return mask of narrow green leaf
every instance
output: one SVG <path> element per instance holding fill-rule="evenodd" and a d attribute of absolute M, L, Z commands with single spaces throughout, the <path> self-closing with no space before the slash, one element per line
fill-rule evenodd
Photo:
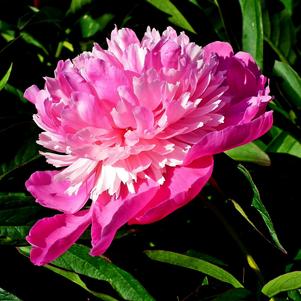
<path fill-rule="evenodd" d="M 18 151 L 13 160 L 7 163 L 4 163 L 0 165 L 0 181 L 6 176 L 8 175 L 17 169 L 22 167 L 35 160 L 39 158 L 40 156 L 37 151 L 37 149 L 38 149 L 36 144 L 29 143 L 27 144 L 26 144 Z"/>
<path fill-rule="evenodd" d="M 193 28 L 182 14 L 173 3 L 169 0 L 147 0 L 147 2 L 148 2 L 159 10 L 171 16 L 168 19 L 170 22 L 184 29 L 193 33 L 196 33 L 194 29 Z"/>
<path fill-rule="evenodd" d="M 36 39 L 31 35 L 30 34 L 26 32 L 22 32 L 21 34 L 21 38 L 27 43 L 32 45 L 40 49 L 47 55 L 49 54 L 46 48 Z"/>
<path fill-rule="evenodd" d="M 3 77 L 0 81 L 0 91 L 4 88 L 8 81 L 12 70 L 13 65 L 11 62 L 10 66 L 7 71 Z"/>
<path fill-rule="evenodd" d="M 261 69 L 263 68 L 263 25 L 262 16 L 261 1 L 255 0 L 239 0 L 240 5 L 242 13 L 243 24 L 242 33 L 242 41 L 243 49 L 251 54 L 254 58 Z"/>
<path fill-rule="evenodd" d="M 103 257 L 91 257 L 89 254 L 89 248 L 79 245 L 74 245 L 70 250 L 52 263 L 52 265 L 83 275 L 99 280 L 107 281 L 125 300 L 140 301 L 152 301 L 154 300 L 140 283 L 130 274 L 113 264 Z"/>
<path fill-rule="evenodd" d="M 301 271 L 296 271 L 288 273 L 279 276 L 273 279 L 263 286 L 262 291 L 262 293 L 269 297 L 270 298 L 282 292 L 290 291 L 296 289 L 301 288 Z"/>
<path fill-rule="evenodd" d="M 277 128 L 279 131 L 278 133 L 274 138 L 268 145 L 266 151 L 270 152 L 283 153 L 291 155 L 296 157 L 301 158 L 301 143 L 292 136 L 287 132 Z"/>
<path fill-rule="evenodd" d="M 68 10 L 67 14 L 72 13 L 74 13 L 79 10 L 84 6 L 92 2 L 92 0 L 72 0 L 70 7 Z"/>
<path fill-rule="evenodd" d="M 154 251 L 145 251 L 146 255 L 150 258 L 154 260 L 179 266 L 198 271 L 221 281 L 230 284 L 235 288 L 239 288 L 244 287 L 235 277 L 225 270 L 218 266 L 204 260 L 184 255 L 177 253 L 167 251 L 157 250 Z"/>
<path fill-rule="evenodd" d="M 297 72 L 289 65 L 283 62 L 277 61 L 275 61 L 273 72 L 283 80 L 282 85 L 283 90 L 285 94 L 289 97 L 290 101 L 299 109 L 301 110 L 301 79 Z"/>
<path fill-rule="evenodd" d="M 106 294 L 101 293 L 90 290 L 82 280 L 79 276 L 79 275 L 73 272 L 68 271 L 49 265 L 45 265 L 44 267 L 64 277 L 83 288 L 83 289 L 87 291 L 101 300 L 106 301 L 118 301 L 118 300 Z"/>
<path fill-rule="evenodd" d="M 0 301 L 21 301 L 21 299 L 20 299 L 14 295 L 6 291 L 1 288 L 0 289 Z"/>
<path fill-rule="evenodd" d="M 243 165 L 239 164 L 238 169 L 242 172 L 249 182 L 253 191 L 253 196 L 252 203 L 251 205 L 258 211 L 262 218 L 277 248 L 286 254 L 287 253 L 286 251 L 281 244 L 279 240 L 272 221 L 271 218 L 262 201 L 258 190 L 249 172 Z"/>
<path fill-rule="evenodd" d="M 269 156 L 254 143 L 252 142 L 235 148 L 225 152 L 228 156 L 237 161 L 250 162 L 260 165 L 265 166 L 269 166 L 271 163 Z"/>
<path fill-rule="evenodd" d="M 19 89 L 7 83 L 4 88 L 4 90 L 14 95 L 20 99 L 23 103 L 27 103 L 27 101 L 23 96 L 23 92 Z"/>

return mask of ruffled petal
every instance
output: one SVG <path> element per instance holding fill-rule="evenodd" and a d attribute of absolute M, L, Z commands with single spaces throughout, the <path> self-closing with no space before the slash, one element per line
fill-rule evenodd
<path fill-rule="evenodd" d="M 37 202 L 43 206 L 49 208 L 55 209 L 61 211 L 65 213 L 72 213 L 76 212 L 82 208 L 88 199 L 91 188 L 91 184 L 86 181 L 80 188 L 76 194 L 72 195 L 68 195 L 66 191 L 70 186 L 68 181 L 60 180 L 55 180 L 55 175 L 57 175 L 59 171 L 38 171 L 33 173 L 30 178 L 26 181 L 25 185 L 28 191 L 35 197 Z"/>
<path fill-rule="evenodd" d="M 257 118 L 250 122 L 245 124 L 241 124 L 230 126 L 222 130 L 218 131 L 214 131 L 207 134 L 202 137 L 191 149 L 188 153 L 185 159 L 184 164 L 189 164 L 195 160 L 202 157 L 215 154 L 220 153 L 233 148 L 250 142 L 258 138 L 264 134 L 272 127 L 273 119 L 273 112 L 269 111 Z"/>
<path fill-rule="evenodd" d="M 106 193 L 102 194 L 93 206 L 92 227 L 92 245 L 93 247 L 90 253 L 91 255 L 96 256 L 104 253 L 112 241 L 118 229 L 125 224 L 131 219 L 149 203 L 157 192 L 159 188 L 158 184 L 156 182 L 149 180 L 145 180 L 138 184 L 134 185 L 135 193 L 130 193 L 125 189 L 121 190 L 120 196 L 116 199 L 110 196 Z"/>
<path fill-rule="evenodd" d="M 88 210 L 84 210 L 73 215 L 69 214 L 59 214 L 52 217 L 39 220 L 31 229 L 26 239 L 32 246 L 30 257 L 31 261 L 36 265 L 44 265 L 57 258 L 71 247 L 73 243 L 77 240 L 90 224 L 91 218 L 91 212 Z"/>
<path fill-rule="evenodd" d="M 201 190 L 210 178 L 213 168 L 213 157 L 206 157 L 195 161 L 189 165 L 175 168 L 170 168 L 165 175 L 165 182 L 160 188 L 160 189 L 154 197 L 143 210 L 138 213 L 134 218 L 130 220 L 129 224 L 145 224 L 154 222 L 159 220 L 191 201 Z"/>

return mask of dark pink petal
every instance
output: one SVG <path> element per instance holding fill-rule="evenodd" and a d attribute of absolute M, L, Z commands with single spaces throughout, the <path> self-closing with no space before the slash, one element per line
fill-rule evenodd
<path fill-rule="evenodd" d="M 223 152 L 230 149 L 250 142 L 258 138 L 264 134 L 270 129 L 272 125 L 273 119 L 272 111 L 269 111 L 249 123 L 230 126 L 222 130 L 210 132 L 202 137 L 191 149 L 187 155 L 184 163 L 188 164 L 199 158 L 206 156 L 215 154 Z"/>
<path fill-rule="evenodd" d="M 92 227 L 92 246 L 91 255 L 96 256 L 104 253 L 111 243 L 118 229 L 125 224 L 131 219 L 148 204 L 157 192 L 159 188 L 158 184 L 155 181 L 147 180 L 134 185 L 135 189 L 135 193 L 128 192 L 127 189 L 123 189 L 116 200 L 114 196 L 110 197 L 106 192 L 102 194 L 93 206 Z"/>
<path fill-rule="evenodd" d="M 173 168 L 168 169 L 167 173 L 164 176 L 166 180 L 150 203 L 149 202 L 145 208 L 137 214 L 134 218 L 130 220 L 129 224 L 145 224 L 154 222 L 159 220 L 191 201 L 201 190 L 210 178 L 213 167 L 213 157 L 205 157 L 191 163 L 190 165 Z"/>
<path fill-rule="evenodd" d="M 69 214 L 59 214 L 52 217 L 39 220 L 31 229 L 26 239 L 32 246 L 30 257 L 31 261 L 36 265 L 44 265 L 57 258 L 71 247 L 73 243 L 77 240 L 90 224 L 91 218 L 91 214 L 89 210 L 84 210 L 73 215 Z"/>
<path fill-rule="evenodd" d="M 36 201 L 45 207 L 55 209 L 67 213 L 73 213 L 81 209 L 84 205 L 88 199 L 91 188 L 91 184 L 85 182 L 80 188 L 78 192 L 74 195 L 69 196 L 66 192 L 70 185 L 68 181 L 58 181 L 54 179 L 54 178 L 58 171 L 38 171 L 33 173 L 30 178 L 26 181 L 25 185 L 27 189 L 36 199 Z"/>

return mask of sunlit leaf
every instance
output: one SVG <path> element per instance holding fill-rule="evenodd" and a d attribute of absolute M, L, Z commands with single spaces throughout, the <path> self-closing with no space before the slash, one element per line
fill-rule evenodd
<path fill-rule="evenodd" d="M 242 36 L 242 41 L 243 49 L 251 54 L 254 58 L 261 69 L 262 69 L 263 65 L 263 27 L 262 16 L 261 1 L 255 0 L 239 0 L 239 2 L 241 7 L 243 23 Z"/>
<path fill-rule="evenodd" d="M 20 299 L 14 295 L 6 291 L 1 288 L 0 289 L 0 301 L 21 301 L 21 299 Z"/>
<path fill-rule="evenodd" d="M 147 301 L 154 300 L 144 288 L 132 275 L 113 264 L 103 257 L 93 257 L 89 255 L 89 248 L 79 245 L 74 245 L 71 249 L 51 264 L 57 267 L 61 268 L 83 275 L 99 280 L 107 281 L 120 295 L 120 296 L 126 300 L 139 301 Z"/>
<path fill-rule="evenodd" d="M 5 177 L 14 171 L 24 166 L 33 161 L 38 159 L 40 156 L 38 152 L 38 149 L 36 144 L 28 143 L 23 146 L 17 153 L 13 159 L 7 163 L 7 162 L 4 163 L 0 165 L 0 181 Z"/>
<path fill-rule="evenodd" d="M 10 64 L 10 66 L 5 74 L 2 78 L 1 80 L 0 78 L 0 91 L 4 88 L 8 81 L 11 73 L 13 64 Z"/>
<path fill-rule="evenodd" d="M 283 253 L 287 253 L 286 251 L 281 244 L 279 240 L 272 221 L 270 216 L 267 210 L 262 201 L 258 190 L 249 172 L 244 166 L 239 164 L 238 169 L 242 172 L 249 182 L 251 186 L 253 193 L 252 203 L 251 205 L 258 211 L 262 218 L 277 248 L 283 252 Z"/>
<path fill-rule="evenodd" d="M 277 129 L 278 131 L 274 138 L 273 139 L 268 145 L 266 151 L 271 152 L 288 154 L 296 157 L 301 158 L 301 143 L 287 132 L 280 129 L 274 126 L 273 128 Z"/>
<path fill-rule="evenodd" d="M 226 283 L 231 284 L 234 288 L 239 288 L 244 287 L 235 277 L 225 270 L 216 265 L 201 259 L 196 258 L 172 252 L 159 250 L 153 251 L 145 251 L 147 256 L 154 260 L 179 266 L 198 271 L 209 276 Z"/>
<path fill-rule="evenodd" d="M 292 103 L 293 104 L 299 109 L 301 109 L 301 79 L 297 72 L 289 65 L 283 62 L 277 61 L 275 61 L 273 72 L 282 79 L 282 84 L 281 86 L 284 92 L 289 98 Z"/>
<path fill-rule="evenodd" d="M 161 11 L 171 16 L 168 19 L 170 22 L 184 29 L 193 33 L 196 33 L 194 29 L 193 28 L 182 14 L 173 3 L 169 0 L 147 0 L 150 4 L 154 6 Z"/>
<path fill-rule="evenodd" d="M 93 295 L 101 300 L 106 301 L 118 301 L 118 300 L 106 294 L 96 292 L 89 289 L 79 276 L 79 275 L 73 272 L 68 271 L 49 265 L 45 265 L 45 267 L 54 272 L 64 277 L 83 288 L 83 289 L 87 291 Z"/>
<path fill-rule="evenodd" d="M 265 166 L 269 166 L 271 163 L 269 156 L 254 143 L 252 142 L 247 144 L 246 144 L 230 150 L 225 152 L 228 156 L 237 161 L 250 162 L 260 165 Z"/>
<path fill-rule="evenodd" d="M 270 298 L 282 292 L 284 292 L 301 288 L 301 271 L 295 271 L 293 272 L 287 273 L 279 276 L 271 280 L 263 286 L 262 291 L 262 293 L 269 297 Z"/>

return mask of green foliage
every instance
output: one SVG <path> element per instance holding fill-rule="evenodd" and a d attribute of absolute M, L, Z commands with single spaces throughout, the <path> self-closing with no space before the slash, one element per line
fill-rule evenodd
<path fill-rule="evenodd" d="M 262 293 L 269 297 L 270 298 L 282 292 L 290 291 L 296 289 L 301 288 L 301 272 L 299 271 L 296 271 L 288 273 L 279 276 L 271 280 L 267 283 L 266 283 L 262 289 Z"/>
<path fill-rule="evenodd" d="M 269 166 L 271 163 L 270 159 L 267 153 L 266 153 L 258 146 L 254 143 L 252 142 L 245 145 L 243 145 L 225 152 L 228 156 L 234 160 L 239 161 L 256 163 L 256 164 L 264 166 Z"/>
<path fill-rule="evenodd" d="M 12 294 L 6 291 L 1 288 L 0 289 L 0 301 L 22 301 L 19 298 Z"/>
<path fill-rule="evenodd" d="M 155 251 L 145 251 L 146 255 L 152 259 L 158 261 L 167 263 L 179 266 L 198 271 L 209 276 L 232 285 L 233 287 L 238 288 L 244 287 L 235 277 L 225 270 L 221 268 L 216 265 L 204 260 L 168 251 L 157 250 Z"/>
<path fill-rule="evenodd" d="M 258 189 L 255 184 L 248 170 L 242 165 L 238 165 L 238 169 L 243 173 L 249 182 L 251 186 L 253 193 L 252 203 L 251 205 L 258 211 L 267 227 L 270 234 L 277 248 L 279 248 L 282 252 L 287 253 L 286 251 L 281 244 L 279 240 L 269 213 L 268 212 L 261 199 Z"/>
<path fill-rule="evenodd" d="M 62 276 L 72 278 L 72 282 L 76 281 L 78 285 L 83 286 L 83 284 L 78 277 L 73 274 L 75 273 L 86 276 L 94 279 L 108 282 L 120 295 L 124 300 L 141 301 L 149 301 L 154 300 L 139 282 L 130 274 L 113 264 L 107 259 L 104 257 L 91 257 L 89 254 L 89 248 L 76 244 L 71 247 L 69 251 L 53 262 L 51 264 L 48 268 L 52 269 L 52 266 L 61 269 L 55 269 L 54 271 L 62 275 Z M 24 255 L 28 255 L 29 249 L 27 248 L 20 248 Z M 66 270 L 73 273 L 64 273 Z M 63 268 L 62 273 L 59 271 Z"/>
<path fill-rule="evenodd" d="M 157 0 L 125 1 L 113 0 L 25 1 L 17 2 L 4 0 L 0 12 L 0 96 L 1 100 L 0 121 L 1 154 L 0 159 L 0 255 L 1 275 L 0 286 L 30 300 L 42 299 L 28 290 L 29 286 L 43 294 L 43 300 L 106 300 L 157 300 L 264 301 L 268 297 L 278 301 L 300 301 L 300 257 L 295 250 L 301 250 L 299 217 L 301 152 L 301 43 L 300 0 L 204 0 Z M 234 50 L 250 52 L 269 80 L 273 100 L 267 108 L 274 110 L 274 126 L 268 134 L 256 141 L 215 156 L 214 176 L 195 201 L 158 223 L 152 225 L 123 227 L 105 257 L 92 258 L 88 254 L 88 247 L 77 245 L 44 269 L 31 266 L 26 258 L 16 253 L 15 247 L 27 245 L 25 238 L 32 225 L 41 218 L 56 214 L 36 204 L 26 191 L 24 183 L 33 171 L 53 169 L 42 160 L 38 160 L 40 147 L 35 143 L 37 136 L 31 129 L 34 108 L 23 96 L 24 90 L 32 84 L 42 87 L 44 83 L 42 76 L 52 76 L 58 60 L 72 58 L 83 51 L 89 51 L 95 41 L 106 49 L 105 40 L 115 25 L 119 28 L 131 26 L 141 37 L 147 26 L 158 28 L 161 32 L 168 26 L 175 26 L 178 32 L 184 30 L 194 42 L 202 46 L 216 40 L 231 42 Z M 0 288 L 0 300 L 19 300 L 19 299 Z M 53 279 L 62 283 L 63 289 L 46 287 Z M 80 243 L 87 243 L 91 232 L 86 231 Z M 150 250 L 143 253 L 148 248 L 171 250 L 176 252 Z M 246 168 L 241 166 L 237 169 L 238 162 L 244 162 Z M 69 280 L 71 287 L 64 286 Z M 281 245 L 279 236 L 286 248 Z M 267 283 L 266 279 L 274 279 Z"/>
<path fill-rule="evenodd" d="M 243 50 L 244 50 L 252 54 L 260 68 L 263 69 L 263 29 L 262 14 L 261 1 L 253 0 L 239 0 L 241 8 L 243 20 L 243 25 L 242 36 L 243 34 L 242 42 Z"/>

